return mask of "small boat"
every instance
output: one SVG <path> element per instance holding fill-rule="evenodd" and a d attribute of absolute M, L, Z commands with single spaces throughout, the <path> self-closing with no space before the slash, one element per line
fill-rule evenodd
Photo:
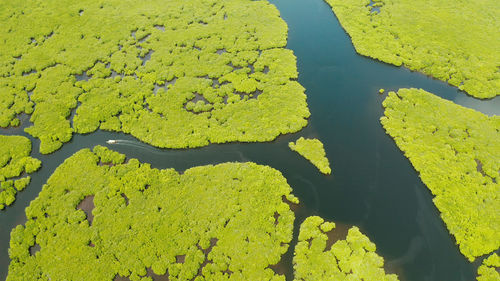
<path fill-rule="evenodd" d="M 107 140 L 106 143 L 109 144 L 116 144 L 117 142 L 117 140 L 114 140 L 110 139 L 112 140 Z"/>

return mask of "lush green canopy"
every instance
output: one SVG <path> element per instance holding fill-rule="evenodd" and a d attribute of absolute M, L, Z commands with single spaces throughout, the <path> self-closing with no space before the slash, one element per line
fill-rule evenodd
<path fill-rule="evenodd" d="M 118 275 L 127 277 L 131 280 L 151 280 L 152 274 L 161 275 L 168 274 L 169 280 L 278 280 L 285 280 L 284 276 L 275 274 L 270 266 L 278 263 L 292 238 L 294 215 L 288 204 L 299 202 L 291 193 L 291 188 L 281 174 L 272 168 L 251 163 L 227 163 L 214 166 L 203 166 L 190 169 L 181 174 L 172 169 L 161 170 L 155 169 L 134 159 L 124 162 L 125 156 L 97 146 L 93 152 L 87 149 L 79 151 L 58 167 L 38 196 L 26 210 L 28 221 L 23 225 L 19 225 L 12 231 L 9 254 L 11 259 L 7 280 L 111 280 Z"/>
<path fill-rule="evenodd" d="M 478 275 L 477 277 L 477 281 L 500 281 L 500 257 L 496 254 L 498 253 L 493 253 L 492 255 L 487 258 L 483 260 L 483 262 L 477 271 Z"/>
<path fill-rule="evenodd" d="M 300 137 L 295 143 L 291 142 L 289 144 L 290 149 L 298 153 L 308 160 L 319 169 L 321 173 L 326 174 L 330 174 L 331 172 L 329 161 L 326 156 L 326 152 L 325 152 L 323 144 L 320 140 L 316 139 L 307 139 Z"/>
<path fill-rule="evenodd" d="M 137 1 L 125 0 L 95 1 L 49 0 L 45 1 L 25 0 L 13 0 L 0 2 L 0 127 L 20 124 L 16 114 L 23 112 L 30 114 L 33 125 L 25 130 L 41 140 L 41 153 L 50 153 L 71 139 L 73 132 L 88 133 L 99 129 L 129 133 L 141 140 L 155 146 L 173 148 L 199 147 L 212 143 L 222 143 L 232 141 L 269 141 L 281 134 L 296 132 L 306 125 L 309 114 L 303 87 L 297 82 L 296 59 L 292 52 L 284 48 L 287 42 L 287 27 L 276 8 L 266 1 L 235 0 L 165 1 L 159 0 Z"/>
<path fill-rule="evenodd" d="M 341 24 L 349 34 L 358 53 L 398 66 L 403 65 L 413 70 L 419 71 L 459 87 L 474 97 L 483 98 L 490 98 L 500 94 L 500 38 L 499 34 L 500 18 L 500 9 L 497 0 L 470 0 L 466 1 L 446 0 L 373 0 L 374 4 L 370 6 L 370 0 L 326 0 L 332 7 Z"/>
<path fill-rule="evenodd" d="M 435 196 L 434 201 L 450 233 L 454 235 L 462 253 L 471 260 L 500 248 L 500 116 L 489 117 L 477 111 L 460 106 L 422 90 L 414 89 L 401 89 L 396 93 L 391 91 L 383 103 L 385 110 L 385 116 L 381 118 L 382 125 L 420 174 L 421 179 Z"/>
<path fill-rule="evenodd" d="M 360 280 L 371 281 L 398 280 L 397 276 L 393 274 L 386 274 L 383 268 L 384 262 L 383 258 L 379 256 L 375 253 L 376 247 L 366 236 L 361 233 L 357 227 L 350 228 L 345 239 L 340 239 L 331 244 L 331 248 L 326 247 L 329 240 L 329 235 L 335 236 L 335 224 L 332 222 L 325 222 L 322 218 L 315 216 L 306 218 L 300 227 L 299 240 L 295 248 L 294 265 L 296 281 L 329 281 L 340 281 L 347 280 L 351 281 Z"/>
<path fill-rule="evenodd" d="M 477 281 L 500 281 L 500 257 L 496 254 L 498 253 L 493 253 L 492 255 L 485 259 L 483 261 L 482 265 L 479 267 Z"/>
<path fill-rule="evenodd" d="M 31 152 L 31 142 L 28 138 L 21 136 L 8 136 L 0 135 L 0 210 L 14 202 L 15 200 L 16 193 L 23 190 L 29 183 L 31 179 L 27 174 L 37 171 L 41 165 L 41 161 L 38 160 L 29 156 Z"/>

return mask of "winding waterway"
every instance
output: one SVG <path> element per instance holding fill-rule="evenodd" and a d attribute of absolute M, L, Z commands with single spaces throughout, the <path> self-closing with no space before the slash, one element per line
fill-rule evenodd
<path fill-rule="evenodd" d="M 305 87 L 312 115 L 308 127 L 296 134 L 282 136 L 270 143 L 234 143 L 187 150 L 172 150 L 158 149 L 142 143 L 125 134 L 102 132 L 74 136 L 73 140 L 51 155 L 41 155 L 38 151 L 39 141 L 30 137 L 33 142 L 33 156 L 43 161 L 43 167 L 32 176 L 32 182 L 25 191 L 18 194 L 16 203 L 0 212 L 0 279 L 5 279 L 8 267 L 9 234 L 12 228 L 25 221 L 24 208 L 37 196 L 42 186 L 58 165 L 79 149 L 92 147 L 97 144 L 104 145 L 158 168 L 174 168 L 181 171 L 194 166 L 233 161 L 251 161 L 272 167 L 281 171 L 302 203 L 296 213 L 294 240 L 284 259 L 283 268 L 288 280 L 293 279 L 292 255 L 300 224 L 307 216 L 318 215 L 341 224 L 356 225 L 377 245 L 377 252 L 385 258 L 387 271 L 398 274 L 401 280 L 471 281 L 475 279 L 477 264 L 471 264 L 461 255 L 432 202 L 432 196 L 408 161 L 380 125 L 379 119 L 383 114 L 382 102 L 386 95 L 378 95 L 378 89 L 395 90 L 402 87 L 422 88 L 457 103 L 490 114 L 500 114 L 500 98 L 483 101 L 477 100 L 442 82 L 400 67 L 391 66 L 356 54 L 348 36 L 341 27 L 328 5 L 321 0 L 272 0 L 289 26 L 289 48 L 294 51 L 298 61 L 299 82 Z M 332 176 L 324 176 L 306 160 L 289 150 L 287 144 L 301 136 L 318 138 L 323 142 L 333 170 Z M 19 134 L 28 136 L 21 128 L 0 130 L 1 134 Z M 105 144 L 108 139 L 124 140 L 114 144 Z"/>

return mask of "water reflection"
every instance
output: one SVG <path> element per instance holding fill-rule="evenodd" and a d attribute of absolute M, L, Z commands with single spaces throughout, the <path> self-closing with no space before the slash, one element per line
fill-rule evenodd
<path fill-rule="evenodd" d="M 458 95 L 453 101 L 454 102 L 465 107 L 471 108 L 479 111 L 490 116 L 496 115 L 500 115 L 500 95 L 492 99 L 483 101 L 473 98 L 469 96 L 462 95 Z"/>

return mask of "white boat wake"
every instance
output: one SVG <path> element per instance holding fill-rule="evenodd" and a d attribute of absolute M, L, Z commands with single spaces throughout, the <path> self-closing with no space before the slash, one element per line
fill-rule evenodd
<path fill-rule="evenodd" d="M 130 146 L 142 149 L 148 150 L 156 154 L 161 154 L 165 151 L 163 151 L 159 148 L 153 147 L 150 145 L 137 141 L 124 140 L 116 139 L 118 140 L 112 139 L 106 141 L 107 144 L 120 145 Z"/>

